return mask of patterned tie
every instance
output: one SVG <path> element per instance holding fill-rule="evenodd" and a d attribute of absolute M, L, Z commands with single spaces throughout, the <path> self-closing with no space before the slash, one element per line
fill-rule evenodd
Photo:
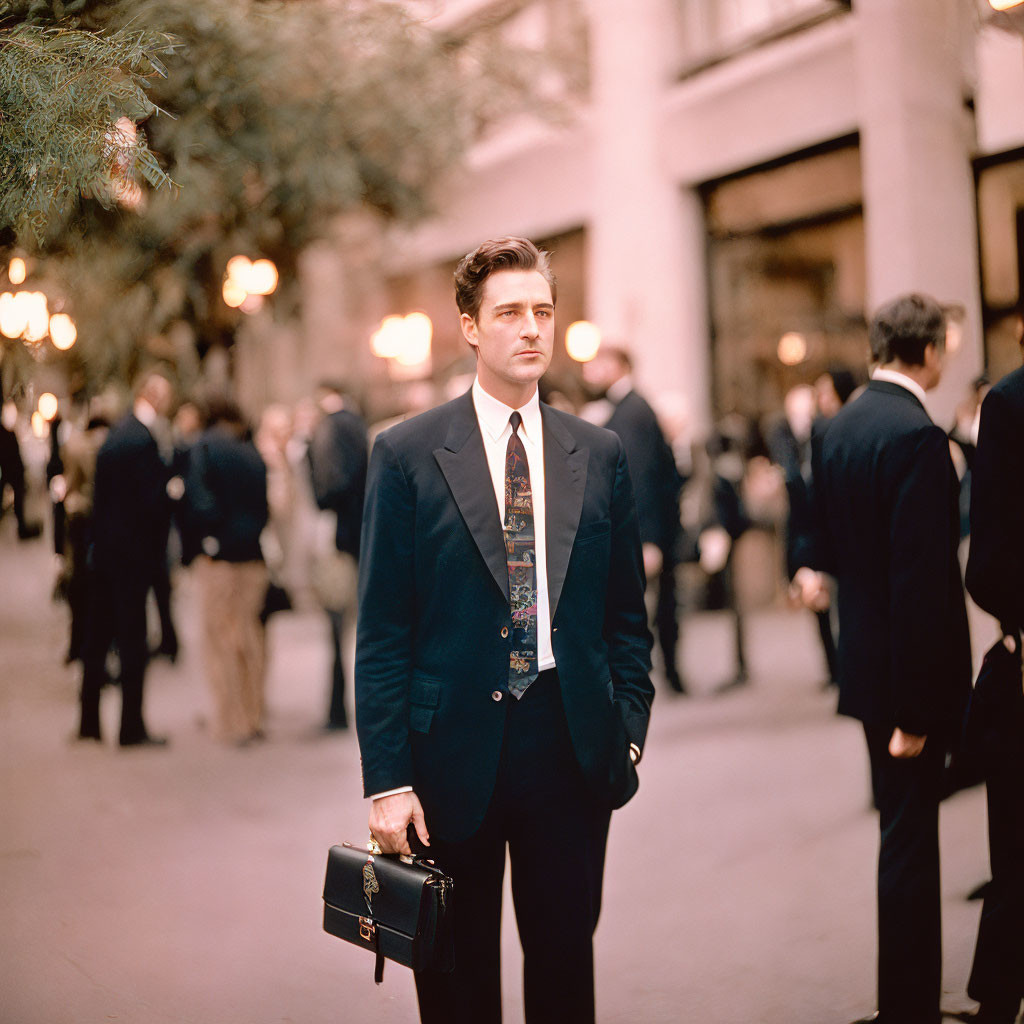
<path fill-rule="evenodd" d="M 509 692 L 519 700 L 537 676 L 537 595 L 535 542 L 532 491 L 528 464 L 524 444 L 517 432 L 522 422 L 521 414 L 516 410 L 510 417 L 511 432 L 506 453 L 505 482 L 505 510 L 504 533 L 509 580 L 512 628 L 509 675 Z"/>

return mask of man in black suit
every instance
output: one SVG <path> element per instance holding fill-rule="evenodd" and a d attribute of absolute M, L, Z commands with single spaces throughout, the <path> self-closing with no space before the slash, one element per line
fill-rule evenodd
<path fill-rule="evenodd" d="M 106 680 L 105 660 L 112 643 L 119 653 L 122 699 L 120 746 L 164 745 L 166 740 L 149 735 L 143 716 L 143 685 L 148 656 L 145 600 L 165 561 L 170 507 L 167 492 L 172 451 L 170 429 L 167 417 L 173 402 L 173 386 L 163 374 L 151 371 L 143 378 L 137 390 L 133 411 L 114 427 L 98 452 L 94 485 L 93 520 L 90 556 L 90 615 L 84 655 L 79 739 L 100 741 L 100 691 Z"/>
<path fill-rule="evenodd" d="M 877 313 L 871 325 L 872 348 L 883 355 L 865 394 L 838 412 L 824 438 L 814 475 L 819 527 L 818 566 L 838 579 L 840 691 L 839 712 L 862 720 L 876 788 L 881 834 L 878 873 L 878 1019 L 885 1024 L 938 1024 L 941 966 L 938 812 L 945 755 L 959 729 L 971 678 L 970 644 L 958 560 L 957 481 L 944 431 L 932 422 L 924 406 L 925 392 L 940 382 L 946 327 L 943 309 L 924 295 L 908 295 L 890 302 Z"/>
<path fill-rule="evenodd" d="M 1016 1019 L 1024 993 L 1024 692 L 1015 684 L 1006 695 L 996 737 L 986 744 L 985 761 L 992 880 L 985 896 L 968 993 L 982 1004 L 974 1020 L 981 1024 L 1010 1024 Z M 967 570 L 967 588 L 979 605 L 999 620 L 1007 649 L 1020 658 L 1021 631 L 1024 626 L 1024 539 L 1020 528 L 1024 509 L 1024 366 L 1003 378 L 987 395 L 982 405 L 978 443 L 972 473 L 971 510 L 971 544 Z M 1020 341 L 1024 347 L 1024 321 L 1020 322 Z"/>
<path fill-rule="evenodd" d="M 555 289 L 547 255 L 523 238 L 485 242 L 460 262 L 455 277 L 462 331 L 477 355 L 477 379 L 466 395 L 381 433 L 371 454 L 364 521 L 356 668 L 357 723 L 371 831 L 386 852 L 407 852 L 409 823 L 434 860 L 455 878 L 455 972 L 416 976 L 421 1018 L 428 1022 L 492 1024 L 501 1020 L 499 931 L 506 846 L 511 859 L 513 896 L 525 961 L 526 1022 L 593 1022 L 594 1014 L 592 938 L 600 907 L 606 837 L 611 811 L 633 796 L 653 693 L 639 530 L 625 454 L 617 435 L 539 403 L 536 383 L 552 359 Z"/>
<path fill-rule="evenodd" d="M 325 381 L 318 388 L 317 402 L 324 415 L 314 430 L 308 450 L 312 487 L 319 509 L 334 512 L 336 517 L 335 546 L 339 552 L 358 561 L 368 457 L 367 427 L 361 417 L 346 407 L 341 386 Z M 348 718 L 345 703 L 345 682 L 342 658 L 342 644 L 345 614 L 342 608 L 326 608 L 331 627 L 333 651 L 332 688 L 326 726 L 330 731 L 348 729 Z"/>
<path fill-rule="evenodd" d="M 631 356 L 627 350 L 615 344 L 602 344 L 595 357 L 583 365 L 584 383 L 601 397 L 583 412 L 586 418 L 615 432 L 621 439 L 627 458 L 637 506 L 645 569 L 648 578 L 657 578 L 657 599 L 654 619 L 665 668 L 666 680 L 675 693 L 686 693 L 677 668 L 677 652 L 679 633 L 675 573 L 679 561 L 680 529 L 679 501 L 682 484 L 673 455 L 654 411 L 633 385 Z"/>

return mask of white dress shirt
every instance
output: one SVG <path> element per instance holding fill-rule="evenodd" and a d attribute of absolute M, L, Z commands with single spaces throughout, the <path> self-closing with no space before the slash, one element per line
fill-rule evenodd
<path fill-rule="evenodd" d="M 877 367 L 872 374 L 872 379 L 896 384 L 911 392 L 921 403 L 927 413 L 927 404 L 926 393 L 919 383 L 910 377 L 897 371 Z"/>
<path fill-rule="evenodd" d="M 550 610 L 547 580 L 544 457 L 542 419 L 539 404 L 539 394 L 535 391 L 533 397 L 518 410 L 523 420 L 518 432 L 523 441 L 530 473 L 534 524 L 537 597 L 538 671 L 554 668 L 555 660 L 552 652 Z M 475 379 L 472 390 L 472 395 L 493 485 L 499 515 L 503 525 L 505 512 L 505 465 L 508 440 L 511 435 L 510 417 L 514 410 L 487 393 Z"/>
<path fill-rule="evenodd" d="M 537 598 L 538 672 L 553 668 L 555 664 L 551 643 L 551 626 L 546 564 L 545 488 L 542 419 L 539 404 L 539 393 L 535 392 L 532 398 L 518 410 L 523 420 L 518 432 L 524 444 L 530 473 L 534 522 Z M 488 394 L 475 379 L 472 389 L 472 395 L 494 491 L 498 513 L 503 525 L 505 509 L 505 465 L 508 440 L 511 434 L 510 417 L 514 410 Z M 373 800 L 413 790 L 411 785 L 373 795 Z"/>

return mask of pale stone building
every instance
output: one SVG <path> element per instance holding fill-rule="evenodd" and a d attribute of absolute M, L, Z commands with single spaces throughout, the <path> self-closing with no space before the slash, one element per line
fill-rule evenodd
<path fill-rule="evenodd" d="M 572 371 L 561 337 L 570 322 L 585 318 L 634 348 L 640 385 L 650 394 L 678 393 L 699 426 L 731 410 L 759 416 L 778 408 L 784 390 L 835 363 L 865 367 L 866 321 L 875 305 L 901 291 L 919 289 L 964 309 L 958 347 L 931 411 L 944 424 L 970 382 L 985 366 L 997 377 L 1015 364 L 1007 317 L 1022 300 L 1024 269 L 1024 16 L 994 13 L 991 0 L 443 0 L 417 4 L 435 30 L 546 58 L 537 88 L 557 106 L 558 116 L 496 116 L 484 125 L 465 167 L 440 187 L 438 215 L 413 230 L 381 238 L 370 225 L 347 224 L 343 241 L 306 254 L 302 322 L 284 338 L 254 324 L 237 353 L 238 381 L 251 403 L 299 397 L 320 375 L 342 375 L 381 396 L 390 377 L 368 341 L 383 316 L 423 310 L 434 323 L 431 365 L 404 372 L 440 376 L 463 356 L 449 278 L 457 258 L 487 236 L 523 233 L 553 249 L 560 283 L 558 369 Z"/>

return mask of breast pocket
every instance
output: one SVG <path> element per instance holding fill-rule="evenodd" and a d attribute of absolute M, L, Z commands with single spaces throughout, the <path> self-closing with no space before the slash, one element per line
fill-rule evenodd
<path fill-rule="evenodd" d="M 409 725 L 411 730 L 423 733 L 429 732 L 435 712 L 440 703 L 441 681 L 420 676 L 413 679 L 409 693 Z"/>

